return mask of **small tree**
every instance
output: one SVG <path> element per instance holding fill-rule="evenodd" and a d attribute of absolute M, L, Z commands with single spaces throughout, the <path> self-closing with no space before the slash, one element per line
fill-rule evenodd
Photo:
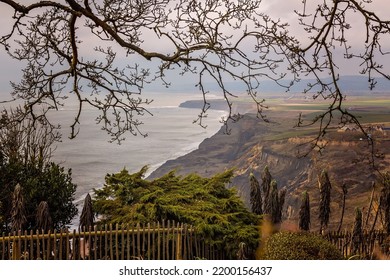
<path fill-rule="evenodd" d="M 54 163 L 49 163 L 41 167 L 34 165 L 25 165 L 19 162 L 14 163 L 4 162 L 0 164 L 0 193 L 1 209 L 3 220 L 2 227 L 5 232 L 10 231 L 12 216 L 11 212 L 12 206 L 12 191 L 11 186 L 20 183 L 23 187 L 24 203 L 26 218 L 25 229 L 28 230 L 37 228 L 36 212 L 39 204 L 43 201 L 50 203 L 50 213 L 52 220 L 52 226 L 57 229 L 65 227 L 69 224 L 77 213 L 77 209 L 73 202 L 76 185 L 72 183 L 71 172 Z"/>
<path fill-rule="evenodd" d="M 251 208 L 252 212 L 256 214 L 261 215 L 263 214 L 262 205 L 262 197 L 261 192 L 260 185 L 258 181 L 255 177 L 253 173 L 250 173 L 250 200 Z"/>
<path fill-rule="evenodd" d="M 305 231 L 309 231 L 310 227 L 310 222 L 311 224 L 310 217 L 310 200 L 308 192 L 305 191 L 302 196 L 301 204 L 299 212 L 299 229 Z"/>
<path fill-rule="evenodd" d="M 15 185 L 19 184 L 23 186 L 24 206 L 26 221 L 24 225 L 26 230 L 40 228 L 43 226 L 37 220 L 36 212 L 41 202 L 46 201 L 50 206 L 50 214 L 52 221 L 52 226 L 56 228 L 62 228 L 70 223 L 72 219 L 77 213 L 77 209 L 73 203 L 76 185 L 72 183 L 71 172 L 50 161 L 51 155 L 53 150 L 52 144 L 58 140 L 59 136 L 55 130 L 47 123 L 42 119 L 22 118 L 22 108 L 18 107 L 12 110 L 3 110 L 0 115 L 0 212 L 2 217 L 0 225 L 2 231 L 8 232 L 12 228 L 11 217 L 16 214 L 11 214 L 12 204 L 12 197 Z"/>
<path fill-rule="evenodd" d="M 319 216 L 320 222 L 320 233 L 322 233 L 323 229 L 328 226 L 330 214 L 330 197 L 331 185 L 327 172 L 323 170 L 320 175 L 318 179 L 319 188 L 320 192 Z"/>
<path fill-rule="evenodd" d="M 215 175 L 209 178 L 202 177 L 197 174 L 190 174 L 186 176 L 178 176 L 172 171 L 159 178 L 149 181 L 142 178 L 148 169 L 144 168 L 134 174 L 129 174 L 125 169 L 116 174 L 110 174 L 106 176 L 106 182 L 103 188 L 95 190 L 93 204 L 94 210 L 103 218 L 98 222 L 107 223 L 146 223 L 156 221 L 171 220 L 181 223 L 187 223 L 196 227 L 198 233 L 202 234 L 207 242 L 209 242 L 224 252 L 227 258 L 237 258 L 237 253 L 240 249 L 241 245 L 245 244 L 248 251 L 247 257 L 251 256 L 259 241 L 258 228 L 259 217 L 248 210 L 234 188 L 226 188 L 226 184 L 230 182 L 234 172 L 230 170 Z"/>

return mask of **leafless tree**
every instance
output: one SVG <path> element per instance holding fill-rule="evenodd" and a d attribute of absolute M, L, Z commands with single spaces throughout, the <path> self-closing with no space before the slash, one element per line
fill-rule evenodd
<path fill-rule="evenodd" d="M 5 109 L 1 112 L 0 119 L 0 147 L 4 158 L 8 161 L 17 161 L 25 163 L 38 164 L 42 164 L 49 161 L 54 150 L 53 143 L 60 140 L 60 135 L 57 129 L 49 124 L 43 118 L 33 119 L 29 116 L 23 116 L 23 109 L 18 107 L 10 110 Z"/>
<path fill-rule="evenodd" d="M 300 46 L 296 51 L 297 55 L 292 66 L 293 71 L 302 76 L 314 76 L 315 81 L 307 85 L 306 92 L 316 92 L 313 97 L 329 100 L 329 107 L 310 121 L 304 120 L 301 114 L 296 126 L 300 127 L 318 124 L 319 135 L 309 143 L 312 148 L 323 149 L 327 142 L 320 141 L 330 126 L 338 122 L 340 126 L 353 123 L 357 125 L 365 136 L 371 148 L 372 160 L 374 153 L 373 140 L 362 127 L 356 115 L 349 112 L 347 107 L 342 106 L 347 94 L 341 90 L 339 83 L 340 74 L 342 74 L 341 64 L 343 59 L 350 62 L 357 61 L 360 66 L 359 72 L 368 76 L 368 88 L 373 89 L 377 83 L 375 77 L 380 76 L 390 79 L 390 74 L 386 69 L 385 62 L 390 53 L 382 43 L 388 41 L 390 33 L 390 20 L 381 18 L 377 10 L 372 7 L 371 0 L 365 0 L 359 1 L 351 0 L 317 1 L 315 5 L 309 5 L 311 1 L 303 0 L 303 9 L 296 12 L 300 18 L 300 23 L 304 30 L 310 36 L 308 41 Z M 352 45 L 351 41 L 357 41 L 356 34 L 349 31 L 354 28 L 358 28 L 351 23 L 358 18 L 363 27 L 361 41 Z M 324 80 L 324 74 L 331 78 Z"/>
<path fill-rule="evenodd" d="M 207 82 L 211 80 L 217 84 L 230 109 L 228 116 L 222 121 L 237 120 L 241 115 L 233 113 L 232 108 L 235 92 L 228 86 L 231 81 L 241 82 L 247 93 L 256 104 L 258 116 L 266 120 L 264 99 L 258 96 L 259 85 L 264 78 L 271 79 L 288 89 L 295 82 L 305 77 L 314 78 L 305 90 L 316 98 L 328 100 L 330 106 L 311 121 L 299 115 L 297 127 L 318 125 L 318 137 L 309 142 L 310 150 L 316 148 L 323 149 L 325 144 L 321 139 L 335 120 L 341 126 L 350 123 L 358 125 L 363 133 L 368 136 L 356 116 L 348 111 L 343 105 L 346 95 L 339 87 L 340 63 L 337 54 L 341 52 L 344 60 L 356 60 L 360 65 L 360 73 L 367 75 L 369 89 L 375 86 L 375 74 L 390 78 L 383 64 L 389 53 L 382 44 L 390 35 L 390 21 L 380 17 L 369 1 L 342 0 L 310 2 L 303 0 L 302 8 L 297 7 L 296 15 L 308 38 L 299 40 L 290 34 L 288 25 L 265 14 L 261 0 L 212 1 L 186 0 L 142 0 L 138 1 L 108 0 L 104 1 L 92 0 L 30 1 L 28 5 L 11 0 L 0 0 L 0 6 L 13 9 L 9 17 L 12 27 L 0 37 L 0 43 L 10 55 L 26 64 L 21 81 L 13 83 L 13 98 L 24 100 L 24 115 L 47 119 L 47 112 L 59 109 L 72 94 L 78 101 L 77 110 L 71 128 L 71 139 L 77 135 L 82 109 L 86 106 L 93 106 L 101 112 L 97 120 L 110 135 L 113 141 L 121 141 L 126 133 L 143 134 L 139 127 L 142 123 L 142 115 L 151 113 L 146 109 L 151 100 L 143 99 L 141 94 L 145 84 L 160 81 L 163 86 L 169 86 L 168 71 L 173 70 L 182 75 L 191 74 L 198 75 L 196 84 L 205 100 L 198 121 L 201 125 L 209 107 Z M 365 35 L 359 46 L 353 48 L 351 41 L 352 19 L 361 18 Z M 291 83 L 281 83 L 289 72 Z M 92 53 L 88 47 L 92 36 L 94 48 Z M 371 137 L 366 138 L 374 152 L 373 141 Z"/>
<path fill-rule="evenodd" d="M 0 42 L 12 57 L 26 62 L 21 82 L 13 83 L 13 97 L 24 101 L 25 115 L 30 115 L 33 119 L 44 118 L 49 122 L 47 112 L 59 109 L 69 96 L 68 92 L 77 97 L 78 109 L 71 127 L 71 138 L 76 137 L 83 107 L 89 105 L 101 111 L 97 121 L 111 135 L 113 142 L 122 140 L 125 132 L 143 134 L 139 127 L 143 114 L 150 114 L 146 106 L 152 101 L 143 99 L 140 95 L 145 84 L 159 80 L 167 87 L 166 72 L 173 68 L 181 75 L 196 74 L 198 78 L 196 85 L 204 96 L 204 105 L 198 120 L 201 125 L 209 107 L 207 82 L 213 80 L 220 88 L 230 110 L 225 122 L 240 118 L 232 112 L 232 100 L 235 94 L 228 86 L 229 81 L 239 81 L 256 104 L 258 115 L 265 119 L 263 99 L 258 99 L 257 92 L 261 78 L 267 77 L 277 82 L 286 74 L 278 68 L 286 58 L 292 55 L 290 44 L 297 41 L 286 32 L 287 23 L 272 19 L 261 11 L 261 0 L 247 0 L 233 1 L 219 0 L 213 1 L 179 0 L 175 1 L 161 0 L 125 1 L 120 0 L 94 1 L 65 0 L 61 1 L 31 1 L 29 5 L 10 0 L 1 0 L 0 6 L 11 8 L 15 11 L 9 18 L 13 23 L 11 29 L 0 38 Z M 86 40 L 92 35 L 96 43 L 93 55 L 86 49 Z M 159 63 L 155 70 L 142 66 L 148 61 Z M 158 40 L 150 51 L 148 43 L 151 39 Z M 124 60 L 127 66 L 119 67 Z"/>

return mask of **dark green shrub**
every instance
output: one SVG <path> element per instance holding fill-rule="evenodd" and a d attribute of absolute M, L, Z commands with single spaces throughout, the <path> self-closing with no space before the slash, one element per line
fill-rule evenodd
<path fill-rule="evenodd" d="M 332 244 L 319 235 L 308 233 L 281 232 L 271 236 L 267 241 L 265 245 L 264 251 L 261 257 L 262 259 L 277 260 L 338 260 L 343 259 L 341 252 Z"/>

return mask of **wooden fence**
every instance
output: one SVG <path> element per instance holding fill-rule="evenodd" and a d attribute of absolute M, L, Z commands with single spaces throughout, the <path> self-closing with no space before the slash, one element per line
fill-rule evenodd
<path fill-rule="evenodd" d="M 390 259 L 390 235 L 383 231 L 364 232 L 362 236 L 358 237 L 353 237 L 351 232 L 345 232 L 332 232 L 328 233 L 325 237 L 339 249 L 342 253 L 344 257 L 349 258 L 353 258 L 374 259 L 381 258 Z"/>
<path fill-rule="evenodd" d="M 202 236 L 198 235 L 193 227 L 185 224 L 177 224 L 171 221 L 141 225 L 133 225 L 127 224 L 96 227 L 87 231 L 83 230 L 43 232 L 20 232 L 0 236 L 0 260 L 17 259 L 31 259 L 78 260 L 82 259 L 89 260 L 107 259 L 114 260 L 148 259 L 159 260 L 186 259 L 224 259 L 222 252 L 203 240 Z"/>

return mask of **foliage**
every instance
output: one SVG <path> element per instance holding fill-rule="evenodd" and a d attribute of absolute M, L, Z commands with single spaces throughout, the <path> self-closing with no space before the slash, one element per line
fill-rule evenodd
<path fill-rule="evenodd" d="M 321 236 L 315 234 L 304 232 L 294 233 L 296 232 L 280 232 L 271 236 L 266 242 L 264 252 L 261 258 L 271 260 L 339 260 L 343 259 L 341 252 L 332 244 Z"/>
<path fill-rule="evenodd" d="M 28 230 L 37 228 L 36 214 L 38 206 L 42 201 L 47 201 L 50 209 L 53 227 L 58 228 L 62 228 L 68 225 L 77 213 L 77 209 L 73 203 L 74 195 L 77 186 L 72 182 L 70 169 L 66 172 L 64 168 L 54 163 L 49 163 L 41 167 L 31 164 L 26 165 L 19 162 L 15 162 L 9 163 L 4 161 L 0 163 L 0 191 L 1 211 L 3 214 L 3 222 L 2 224 L 3 230 L 8 231 L 10 225 L 12 204 L 11 206 L 13 188 L 19 183 L 23 189 L 24 202 L 27 221 L 23 229 Z"/>
<path fill-rule="evenodd" d="M 101 223 L 146 223 L 155 221 L 170 220 L 195 226 L 197 230 L 205 236 L 208 241 L 218 246 L 234 257 L 242 241 L 249 248 L 256 248 L 258 237 L 257 225 L 259 221 L 258 217 L 247 210 L 234 189 L 228 189 L 224 186 L 229 182 L 233 174 L 232 169 L 209 178 L 205 178 L 195 174 L 191 174 L 184 177 L 178 176 L 173 171 L 157 179 L 150 181 L 142 179 L 148 169 L 145 167 L 136 173 L 130 175 L 126 169 L 116 174 L 107 175 L 105 186 L 101 189 L 95 190 L 94 209 L 102 218 Z"/>
<path fill-rule="evenodd" d="M 12 111 L 2 110 L 0 118 L 0 204 L 2 216 L 0 227 L 2 231 L 9 231 L 13 220 L 11 212 L 12 193 L 16 185 L 20 185 L 23 191 L 24 205 L 24 211 L 26 218 L 23 230 L 36 229 L 46 229 L 50 224 L 57 229 L 67 226 L 77 213 L 77 208 L 73 205 L 73 201 L 76 185 L 72 183 L 71 172 L 50 161 L 53 149 L 52 144 L 60 139 L 58 134 L 44 119 L 23 118 L 22 108 L 18 107 Z"/>
<path fill-rule="evenodd" d="M 304 192 L 302 196 L 301 204 L 299 212 L 299 229 L 306 231 L 309 231 L 310 227 L 310 222 L 311 224 L 310 217 L 310 201 L 309 194 L 306 192 Z"/>

